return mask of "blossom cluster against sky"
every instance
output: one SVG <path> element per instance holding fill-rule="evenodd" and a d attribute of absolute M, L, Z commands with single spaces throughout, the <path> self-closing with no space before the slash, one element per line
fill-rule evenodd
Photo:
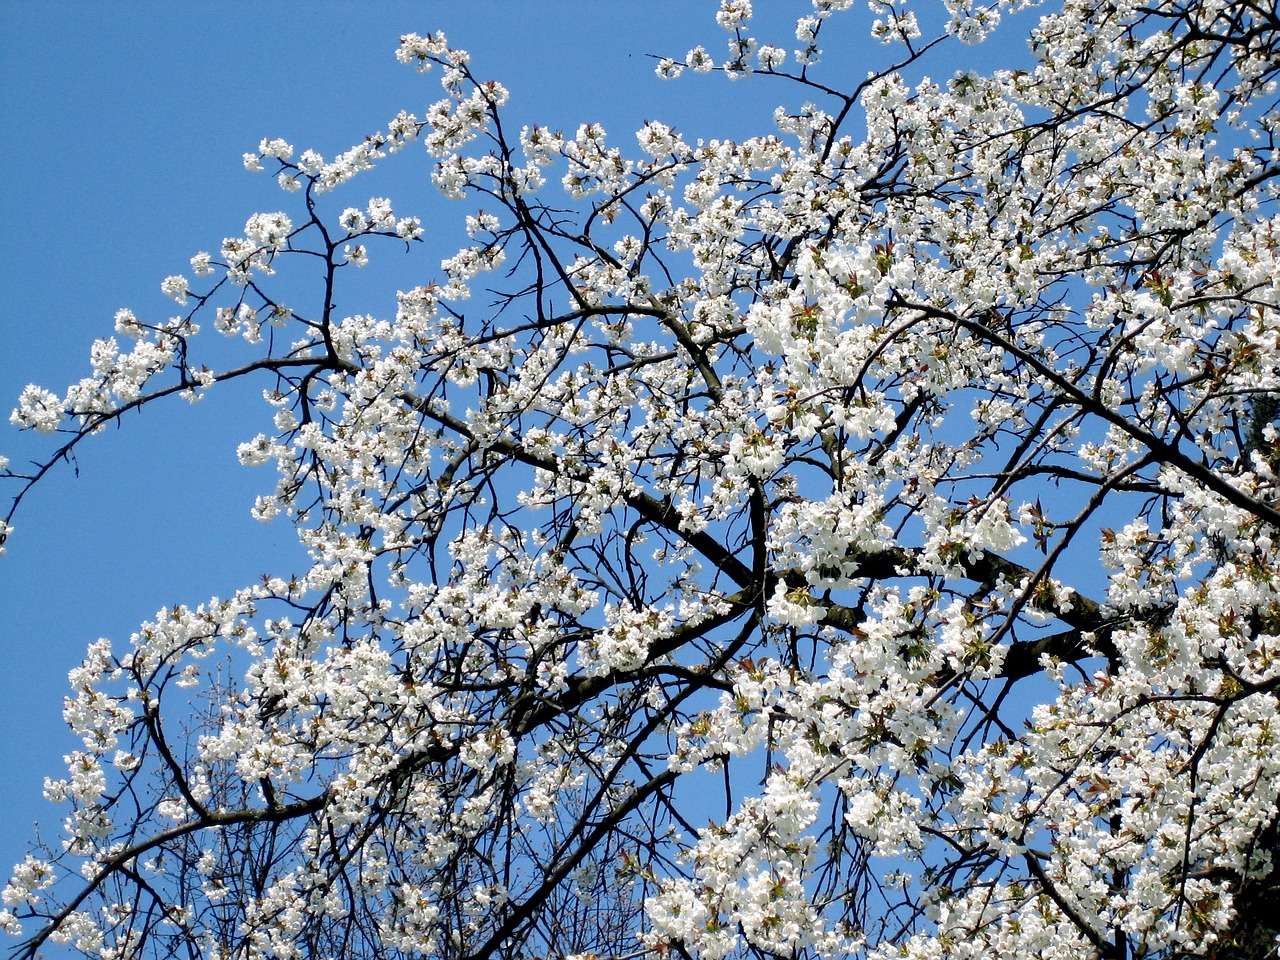
<path fill-rule="evenodd" d="M 188 257 L 240 231 L 250 213 L 291 206 L 269 177 L 245 172 L 240 157 L 263 137 L 278 137 L 331 154 L 344 149 L 403 109 L 420 112 L 440 95 L 437 83 L 402 67 L 393 56 L 401 33 L 440 30 L 513 91 L 511 113 L 518 121 L 573 128 L 585 121 L 601 122 L 624 150 L 635 150 L 633 133 L 645 119 L 662 119 L 693 135 L 737 137 L 762 130 L 783 90 L 764 82 L 750 90 L 717 77 L 687 77 L 673 84 L 655 78 L 651 54 L 680 55 L 698 42 L 722 42 L 712 3 L 660 0 L 602 8 L 592 2 L 385 3 L 359 10 L 332 1 L 297 6 L 126 3 L 86 18 L 83 5 L 69 1 L 0 6 L 0 178 L 9 242 L 0 264 L 1 402 L 6 414 L 27 382 L 61 391 L 86 373 L 91 341 L 111 334 L 113 313 L 122 306 L 162 318 L 173 312 L 159 282 L 188 268 Z M 0 568 L 0 807 L 0 863 L 19 861 L 39 818 L 53 840 L 59 811 L 39 798 L 43 777 L 58 774 L 73 743 L 60 718 L 67 673 L 98 635 L 121 643 L 163 604 L 201 602 L 288 566 L 293 534 L 286 525 L 262 526 L 248 517 L 253 496 L 274 484 L 269 473 L 246 471 L 235 462 L 235 445 L 259 431 L 254 389 L 215 390 L 196 408 L 182 402 L 135 417 L 85 448 L 25 502 Z M 432 212 L 451 225 L 465 212 L 435 197 L 424 158 L 404 156 L 386 190 L 433 231 Z M 0 450 L 17 467 L 46 448 L 5 425 Z M 444 247 L 413 258 L 414 269 L 432 271 Z M 777 11 L 782 32 L 804 4 Z M 375 187 L 362 181 L 348 199 L 362 202 Z M 394 286 L 381 309 L 394 308 Z M 372 301 L 352 309 L 379 311 Z"/>
<path fill-rule="evenodd" d="M 59 392 L 86 373 L 91 341 L 110 334 L 117 308 L 163 319 L 174 310 L 159 288 L 163 277 L 189 270 L 188 258 L 239 232 L 253 212 L 294 208 L 268 175 L 245 172 L 240 157 L 268 136 L 331 154 L 344 150 L 402 110 L 421 112 L 440 95 L 436 80 L 405 69 L 393 56 L 401 33 L 439 30 L 471 53 L 478 73 L 498 78 L 511 90 L 510 119 L 568 129 L 598 121 L 626 152 L 637 152 L 633 131 L 648 119 L 666 122 L 690 138 L 745 137 L 767 131 L 774 106 L 793 92 L 762 77 L 743 83 L 689 74 L 673 83 L 657 79 L 653 55 L 681 56 L 694 45 L 723 43 L 712 2 L 656 0 L 607 7 L 582 0 L 535 4 L 504 0 L 468 3 L 385 3 L 359 10 L 327 0 L 298 7 L 244 4 L 229 8 L 137 1 L 87 19 L 80 3 L 68 1 L 0 6 L 0 160 L 9 244 L 1 263 L 0 407 L 11 408 L 23 386 L 35 382 Z M 42 779 L 60 773 L 63 755 L 75 745 L 59 717 L 68 672 L 99 635 L 120 642 L 164 604 L 197 604 L 251 582 L 265 572 L 286 573 L 297 550 L 287 525 L 260 526 L 248 516 L 253 497 L 274 485 L 270 473 L 246 471 L 235 462 L 235 446 L 262 429 L 261 383 L 214 390 L 194 409 L 179 401 L 135 417 L 85 448 L 25 502 L 0 568 L 0 730 L 1 863 L 17 862 L 41 818 L 54 838 L 58 811 L 40 799 Z M 436 231 L 456 230 L 464 212 L 436 196 L 425 159 L 410 154 L 388 164 L 387 180 L 360 180 L 343 199 L 358 206 L 381 190 L 424 223 L 428 245 Z M 799 0 L 758 11 L 755 30 L 784 44 L 808 4 Z M 827 42 L 845 56 L 827 67 L 828 80 L 866 75 L 857 44 L 867 43 L 859 25 L 856 44 L 835 44 L 832 23 Z M 0 434 L 0 451 L 17 467 L 48 447 L 7 427 Z M 446 241 L 406 259 L 409 283 L 425 282 L 451 248 Z M 372 280 L 370 302 L 337 306 L 357 312 L 393 312 L 395 279 Z"/>

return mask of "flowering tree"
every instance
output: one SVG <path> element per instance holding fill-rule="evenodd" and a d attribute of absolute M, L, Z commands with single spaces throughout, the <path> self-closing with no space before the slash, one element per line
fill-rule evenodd
<path fill-rule="evenodd" d="M 45 792 L 67 810 L 63 843 L 17 865 L 0 916 L 27 957 L 56 941 L 102 956 L 276 957 L 761 956 L 1140 958 L 1268 955 L 1275 945 L 1280 658 L 1280 224 L 1276 204 L 1280 19 L 1269 4 L 1219 1 L 1066 0 L 1033 28 L 1027 69 L 922 76 L 939 48 L 984 42 L 1017 3 L 870 4 L 882 64 L 847 91 L 827 85 L 822 32 L 853 0 L 816 0 L 785 49 L 753 38 L 748 0 L 722 0 L 727 60 L 699 48 L 657 69 L 757 76 L 809 101 L 775 113 L 773 132 L 740 142 L 692 142 L 652 121 L 626 151 L 592 124 L 571 133 L 506 123 L 505 90 L 438 35 L 401 38 L 402 63 L 443 73 L 444 98 L 329 158 L 269 138 L 244 159 L 292 196 L 162 286 L 182 309 L 167 321 L 118 312 L 115 336 L 93 344 L 91 374 L 62 394 L 28 386 L 11 420 L 57 439 L 35 469 L 0 464 L 17 506 L 53 465 L 126 411 L 244 377 L 262 380 L 274 427 L 240 446 L 241 461 L 277 472 L 254 514 L 295 527 L 312 565 L 197 606 L 165 609 L 120 649 L 99 640 L 73 675 L 65 717 L 84 743 Z M 470 242 L 368 313 L 338 313 L 353 275 L 386 245 L 427 246 L 430 232 L 381 197 L 346 206 L 347 182 L 420 140 L 440 192 L 463 205 Z M 241 359 L 214 371 L 202 326 L 237 343 Z M 319 264 L 320 287 L 287 307 L 288 273 Z"/>

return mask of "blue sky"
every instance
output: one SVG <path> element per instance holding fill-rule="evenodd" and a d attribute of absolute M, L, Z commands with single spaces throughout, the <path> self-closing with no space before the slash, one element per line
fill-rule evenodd
<path fill-rule="evenodd" d="M 477 70 L 508 85 L 514 121 L 571 128 L 599 120 L 625 150 L 634 151 L 632 132 L 646 119 L 664 120 L 692 137 L 738 137 L 767 131 L 774 103 L 791 93 L 776 84 L 688 75 L 674 84 L 656 80 L 648 53 L 680 55 L 698 42 L 718 51 L 725 35 L 714 25 L 715 0 L 636 0 L 632 2 L 385 2 L 374 4 L 264 4 L 114 3 L 86 17 L 86 3 L 0 4 L 0 184 L 8 241 L 0 265 L 0 404 L 7 414 L 23 385 L 33 381 L 58 391 L 85 374 L 91 340 L 110 334 L 116 308 L 167 317 L 173 305 L 158 292 L 163 276 L 188 271 L 187 258 L 240 231 L 249 213 L 292 207 L 268 176 L 245 173 L 239 157 L 268 135 L 331 155 L 358 141 L 404 108 L 419 114 L 440 95 L 435 74 L 423 77 L 393 60 L 399 34 L 443 29 L 453 44 L 471 50 Z M 61 756 L 75 745 L 59 719 L 67 674 L 91 640 L 105 635 L 119 644 L 161 605 L 225 595 L 268 571 L 285 574 L 301 566 L 288 527 L 259 525 L 247 516 L 254 495 L 270 488 L 272 476 L 237 467 L 233 448 L 266 425 L 252 390 L 216 390 L 195 408 L 179 402 L 151 410 L 83 447 L 77 465 L 54 473 L 25 503 L 0 571 L 0 783 L 0 872 L 20 858 L 37 819 L 47 821 L 46 838 L 56 839 L 57 810 L 39 799 L 42 779 L 61 774 Z M 396 158 L 386 187 L 356 180 L 342 197 L 358 207 L 382 189 L 432 229 L 434 215 L 458 220 L 467 210 L 434 197 L 427 159 L 416 149 Z M 808 3 L 768 3 L 774 26 L 761 39 L 792 43 L 791 25 Z M 17 465 L 48 447 L 3 426 L 0 450 Z M 848 46 L 826 77 L 859 78 L 868 70 L 859 46 Z M 437 245 L 416 256 L 425 281 L 452 250 Z M 356 312 L 391 313 L 394 287 L 382 303 L 361 304 Z"/>

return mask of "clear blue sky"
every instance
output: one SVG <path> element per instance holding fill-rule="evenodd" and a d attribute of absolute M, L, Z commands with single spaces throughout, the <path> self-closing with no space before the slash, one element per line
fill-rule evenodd
<path fill-rule="evenodd" d="M 292 208 L 268 176 L 245 173 L 239 157 L 267 135 L 331 155 L 358 141 L 403 109 L 419 113 L 440 96 L 436 73 L 421 77 L 392 57 L 401 32 L 443 29 L 453 44 L 471 50 L 478 72 L 500 79 L 511 89 L 515 119 L 572 129 L 584 121 L 602 121 L 618 144 L 634 152 L 633 132 L 644 119 L 662 119 L 692 136 L 736 137 L 768 131 L 773 103 L 791 94 L 777 84 L 688 75 L 674 84 L 656 80 L 648 53 L 679 55 L 699 42 L 718 52 L 726 36 L 714 25 L 715 0 L 417 2 L 265 4 L 9 2 L 0 3 L 0 187 L 7 241 L 0 263 L 0 404 L 6 416 L 22 386 L 33 381 L 58 391 L 87 373 L 87 350 L 94 337 L 111 335 L 114 310 L 127 304 L 140 315 L 168 316 L 173 306 L 157 289 L 167 274 L 188 272 L 187 258 L 240 231 L 250 212 Z M 26 502 L 0 570 L 0 870 L 19 860 L 38 817 L 56 841 L 58 810 L 39 799 L 42 779 L 61 774 L 63 754 L 75 745 L 60 721 L 67 672 L 94 638 L 108 635 L 119 645 L 161 605 L 224 595 L 268 571 L 285 574 L 300 567 L 288 527 L 258 525 L 247 516 L 253 497 L 272 485 L 272 473 L 244 471 L 235 464 L 234 446 L 265 427 L 248 391 L 214 391 L 203 404 L 151 410 L 81 448 L 78 476 L 63 468 Z M 395 158 L 398 182 L 389 193 L 408 212 L 458 218 L 466 211 L 434 197 L 420 148 Z M 777 18 L 761 38 L 794 46 L 791 24 L 807 2 L 757 2 Z M 48 447 L 0 426 L 0 450 L 16 464 Z M 845 79 L 864 76 L 869 64 L 849 46 L 832 66 Z M 417 264 L 428 280 L 448 248 L 420 251 Z M 360 207 L 375 190 L 357 178 L 344 195 Z M 360 304 L 350 312 L 391 313 L 393 289 L 383 303 Z"/>

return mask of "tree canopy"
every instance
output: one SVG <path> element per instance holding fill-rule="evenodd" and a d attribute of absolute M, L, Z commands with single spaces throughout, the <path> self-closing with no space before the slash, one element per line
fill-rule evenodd
<path fill-rule="evenodd" d="M 28 386 L 10 420 L 51 437 L 45 460 L 0 465 L 10 497 L 0 536 L 26 536 L 19 506 L 78 446 L 132 410 L 247 379 L 261 384 L 271 426 L 238 447 L 243 464 L 275 471 L 252 511 L 296 531 L 311 566 L 272 573 L 230 596 L 166 608 L 124 643 L 95 642 L 72 678 L 64 716 L 83 743 L 45 793 L 64 813 L 64 836 L 14 868 L 0 913 L 22 957 L 62 942 L 99 957 L 306 958 L 726 957 L 1087 958 L 1263 957 L 1275 951 L 1280 779 L 1280 212 L 1276 208 L 1280 20 L 1273 5 L 1222 0 L 1066 0 L 1014 18 L 1031 24 L 1026 65 L 994 69 L 983 56 L 1025 0 L 923 4 L 814 0 L 786 37 L 755 36 L 750 0 L 722 0 L 708 43 L 656 67 L 773 85 L 786 103 L 741 142 L 690 140 L 658 119 L 616 140 L 591 123 L 568 132 L 511 120 L 498 74 L 435 34 L 402 36 L 397 59 L 440 80 L 442 95 L 421 117 L 404 111 L 336 157 L 266 137 L 244 165 L 278 180 L 282 202 L 161 285 L 179 308 L 169 319 L 117 312 L 114 335 L 93 343 L 90 374 L 63 392 Z M 357 195 L 361 174 L 383 164 L 424 164 L 424 173 L 454 206 Z M 368 261 L 407 247 L 421 263 L 418 286 L 371 292 L 358 282 Z M 826 48 L 831 22 L 864 17 L 858 49 Z M 847 90 L 831 85 L 829 63 L 858 56 L 870 69 Z"/>

